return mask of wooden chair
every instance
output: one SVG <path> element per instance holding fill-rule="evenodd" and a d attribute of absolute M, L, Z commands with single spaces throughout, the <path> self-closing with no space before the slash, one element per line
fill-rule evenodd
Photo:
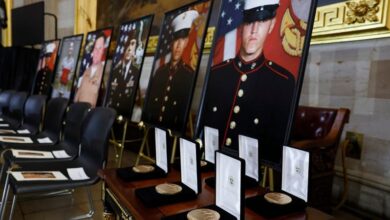
<path fill-rule="evenodd" d="M 299 106 L 297 110 L 291 136 L 291 145 L 308 151 L 310 152 L 310 162 L 309 197 L 308 202 L 310 206 L 329 212 L 331 209 L 332 187 L 333 181 L 335 160 L 341 136 L 345 123 L 348 123 L 350 113 L 349 109 L 342 108 L 338 109 L 315 107 Z"/>

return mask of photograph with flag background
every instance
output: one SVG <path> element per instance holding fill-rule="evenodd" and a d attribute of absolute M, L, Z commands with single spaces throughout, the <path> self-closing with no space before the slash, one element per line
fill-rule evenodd
<path fill-rule="evenodd" d="M 71 94 L 72 87 L 76 71 L 80 51 L 82 44 L 83 39 L 83 35 L 74 35 L 76 36 L 71 36 L 63 38 L 59 54 L 58 63 L 55 70 L 55 76 L 53 84 L 53 89 L 51 94 L 51 98 L 62 97 L 69 99 Z"/>
<path fill-rule="evenodd" d="M 116 44 L 116 48 L 114 53 L 109 82 L 107 86 L 108 90 L 106 104 L 108 106 L 116 109 L 118 115 L 121 115 L 130 118 L 132 113 L 136 96 L 144 58 L 151 26 L 154 17 L 150 15 L 141 18 L 123 23 L 120 27 L 120 32 Z"/>
<path fill-rule="evenodd" d="M 207 127 L 217 129 L 219 137 L 219 146 L 227 147 L 237 151 L 239 147 L 238 136 L 242 135 L 257 139 L 259 143 L 259 158 L 262 163 L 276 168 L 280 168 L 283 144 L 287 144 L 292 118 L 292 114 L 296 107 L 303 76 L 314 18 L 315 0 L 227 0 L 222 2 L 212 53 L 211 60 L 197 121 L 195 137 L 202 137 L 204 128 Z"/>
<path fill-rule="evenodd" d="M 177 132 L 182 132 L 185 128 L 194 88 L 206 33 L 212 1 L 208 0 L 203 0 L 192 3 L 166 13 L 162 25 L 153 65 L 152 72 L 148 87 L 145 103 L 142 114 L 142 120 L 147 123 L 170 129 Z"/>
<path fill-rule="evenodd" d="M 103 77 L 104 73 L 104 69 L 106 62 L 108 51 L 110 44 L 112 32 L 112 28 L 105 28 L 94 31 L 88 33 L 86 37 L 83 54 L 78 74 L 78 76 L 76 77 L 72 92 L 74 102 L 79 102 L 81 101 L 90 103 L 94 108 L 97 103 L 102 103 L 104 96 L 104 91 L 101 87 Z M 95 48 L 95 44 L 100 37 L 104 37 L 104 41 L 102 46 L 99 50 L 99 56 L 97 59 L 99 62 L 99 67 L 93 67 L 93 52 Z M 84 76 L 87 71 L 92 74 L 86 78 Z M 83 79 L 87 83 L 86 86 L 82 87 L 83 83 Z"/>

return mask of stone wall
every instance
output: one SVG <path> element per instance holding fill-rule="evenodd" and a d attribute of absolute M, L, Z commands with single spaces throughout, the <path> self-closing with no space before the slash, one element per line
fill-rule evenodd
<path fill-rule="evenodd" d="M 312 106 L 332 107 L 336 108 L 345 107 L 351 110 L 350 122 L 346 126 L 343 132 L 350 131 L 364 134 L 361 160 L 347 158 L 348 175 L 350 180 L 350 187 L 348 201 L 349 205 L 358 207 L 366 211 L 375 213 L 387 218 L 390 218 L 390 125 L 390 39 L 371 40 L 311 46 L 310 53 L 302 90 L 300 104 Z M 338 199 L 343 189 L 343 183 L 340 176 L 334 180 L 334 197 Z M 341 159 L 339 151 L 336 169 L 341 175 Z"/>

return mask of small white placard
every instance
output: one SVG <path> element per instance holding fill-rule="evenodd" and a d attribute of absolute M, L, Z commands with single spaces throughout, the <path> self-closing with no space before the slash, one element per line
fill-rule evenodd
<path fill-rule="evenodd" d="M 29 137 L 13 136 L 0 136 L 0 140 L 1 142 L 12 143 L 33 143 L 32 139 Z"/>
<path fill-rule="evenodd" d="M 285 146 L 284 145 L 283 149 L 283 153 L 282 176 L 282 190 L 299 198 L 307 202 L 308 196 L 308 188 L 309 166 L 309 153 L 305 151 Z"/>
<path fill-rule="evenodd" d="M 38 139 L 36 140 L 40 143 L 53 143 L 51 139 L 48 137 L 43 138 Z"/>
<path fill-rule="evenodd" d="M 16 131 L 9 129 L 3 129 L 5 130 L 0 130 L 0 134 L 16 134 Z"/>
<path fill-rule="evenodd" d="M 167 140 L 166 131 L 163 130 L 158 128 L 155 128 L 155 138 L 156 158 L 156 165 L 162 169 L 167 173 L 168 171 L 168 161 Z"/>
<path fill-rule="evenodd" d="M 258 140 L 253 138 L 248 137 L 243 135 L 239 135 L 239 157 L 245 160 L 245 166 L 246 175 L 250 177 L 255 179 L 257 181 L 259 180 L 258 169 L 259 171 L 258 156 Z"/>
<path fill-rule="evenodd" d="M 67 168 L 67 170 L 69 177 L 73 180 L 85 180 L 89 179 L 89 176 L 87 175 L 82 167 L 78 167 L 80 168 Z"/>
<path fill-rule="evenodd" d="M 9 127 L 9 124 L 0 124 L 0 127 Z"/>
<path fill-rule="evenodd" d="M 23 158 L 40 159 L 49 159 L 54 157 L 50 151 L 43 151 L 31 150 L 27 150 L 11 149 L 12 153 L 15 158 Z"/>
<path fill-rule="evenodd" d="M 197 164 L 200 161 L 197 161 L 196 151 L 197 145 L 194 143 L 189 141 L 182 138 L 180 138 L 180 152 L 181 174 L 181 181 L 190 188 L 195 191 L 196 195 L 198 192 L 198 183 Z"/>
<path fill-rule="evenodd" d="M 50 181 L 67 180 L 67 177 L 63 175 L 60 171 L 11 171 L 10 174 L 18 181 Z"/>
<path fill-rule="evenodd" d="M 242 202 L 241 193 L 241 162 L 236 159 L 221 153 L 217 151 L 216 158 L 216 205 L 229 213 L 239 219 L 241 215 L 241 200 Z"/>
<path fill-rule="evenodd" d="M 55 158 L 70 158 L 71 156 L 67 154 L 65 150 L 58 150 L 56 151 L 52 151 L 52 155 L 53 154 Z"/>
<path fill-rule="evenodd" d="M 24 129 L 22 130 L 17 130 L 17 133 L 20 134 L 30 134 L 30 131 L 28 129 Z"/>
<path fill-rule="evenodd" d="M 205 160 L 214 164 L 215 162 L 215 151 L 218 150 L 219 146 L 219 134 L 218 129 L 213 128 L 205 126 L 204 129 L 205 149 Z"/>

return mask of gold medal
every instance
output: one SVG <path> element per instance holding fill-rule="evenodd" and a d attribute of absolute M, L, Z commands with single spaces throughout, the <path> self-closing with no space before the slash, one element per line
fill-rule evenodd
<path fill-rule="evenodd" d="M 268 202 L 280 205 L 284 205 L 289 204 L 292 200 L 293 199 L 289 196 L 283 193 L 279 193 L 273 192 L 272 193 L 268 193 L 264 195 L 264 197 Z"/>
<path fill-rule="evenodd" d="M 203 160 L 201 161 L 200 162 L 201 167 L 203 167 L 207 165 L 207 162 Z"/>
<path fill-rule="evenodd" d="M 176 184 L 168 183 L 162 183 L 164 184 L 160 184 L 155 187 L 156 191 L 160 194 L 167 195 L 173 195 L 178 193 L 182 191 L 182 187 Z"/>
<path fill-rule="evenodd" d="M 200 208 L 202 209 L 197 209 L 190 211 L 187 215 L 187 219 L 190 220 L 216 220 L 220 219 L 220 214 L 217 212 L 213 210 L 205 208 Z"/>
<path fill-rule="evenodd" d="M 138 173 L 148 173 L 153 171 L 154 169 L 154 167 L 150 165 L 137 165 L 139 166 L 135 166 L 131 169 L 135 172 Z"/>

